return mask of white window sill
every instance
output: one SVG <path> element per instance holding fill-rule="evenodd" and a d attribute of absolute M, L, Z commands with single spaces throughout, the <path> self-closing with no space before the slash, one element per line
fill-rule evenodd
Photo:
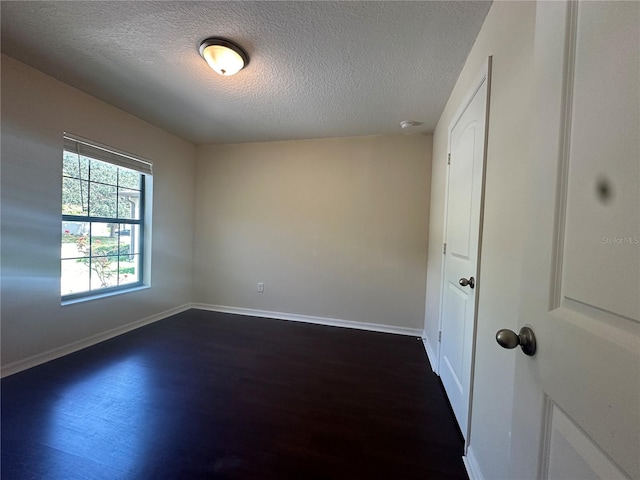
<path fill-rule="evenodd" d="M 87 302 L 88 301 L 96 300 L 111 297 L 139 291 L 148 289 L 151 287 L 148 285 L 143 285 L 127 289 L 104 293 L 99 293 L 88 295 L 84 297 L 61 301 L 61 305 L 64 306 Z"/>

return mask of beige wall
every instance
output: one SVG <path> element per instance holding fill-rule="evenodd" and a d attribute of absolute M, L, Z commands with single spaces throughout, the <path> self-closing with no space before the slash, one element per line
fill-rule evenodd
<path fill-rule="evenodd" d="M 526 180 L 526 159 L 529 133 L 528 122 L 532 84 L 533 41 L 535 20 L 535 4 L 531 2 L 494 2 L 470 54 L 434 133 L 434 140 L 425 333 L 432 351 L 437 352 L 440 305 L 444 208 L 449 127 L 459 106 L 488 56 L 493 55 L 492 86 L 490 104 L 489 135 L 486 174 L 483 244 L 481 254 L 481 270 L 479 283 L 480 301 L 478 310 L 475 376 L 469 443 L 485 478 L 508 478 L 507 469 L 509 454 L 514 368 L 516 356 L 514 352 L 499 348 L 494 339 L 495 333 L 499 328 L 517 328 L 524 222 L 522 193 Z"/>
<path fill-rule="evenodd" d="M 2 135 L 1 139 L 2 179 L 2 275 L 1 273 L 2 366 L 67 345 L 190 302 L 191 288 L 193 229 L 193 191 L 195 146 L 3 55 L 2 60 Z M 153 234 L 152 243 L 151 288 L 135 292 L 67 306 L 60 305 L 60 265 L 62 138 L 64 130 L 152 160 L 154 164 Z"/>
<path fill-rule="evenodd" d="M 195 261 L 194 266 L 194 302 L 421 329 L 423 325 L 431 158 L 431 137 L 424 135 L 391 135 L 245 144 L 201 146 L 197 148 Z M 257 282 L 265 282 L 265 293 L 257 293 Z"/>

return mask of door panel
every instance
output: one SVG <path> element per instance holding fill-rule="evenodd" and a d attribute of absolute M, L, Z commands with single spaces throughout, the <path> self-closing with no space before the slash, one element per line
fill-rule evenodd
<path fill-rule="evenodd" d="M 514 478 L 640 478 L 640 294 L 640 251 L 637 239 L 640 234 L 640 141 L 640 75 L 640 2 L 541 2 L 537 4 L 535 52 L 537 73 L 536 118 L 532 144 L 531 217 L 520 302 L 520 325 L 528 324 L 534 330 L 539 344 L 535 356 L 517 359 L 510 469 Z"/>
<path fill-rule="evenodd" d="M 638 113 L 640 106 L 624 103 L 638 96 L 638 77 L 639 59 L 631 57 L 632 50 L 624 51 L 624 45 L 638 44 L 638 16 L 631 7 L 613 2 L 612 4 L 583 4 L 578 10 L 571 124 L 570 153 L 571 158 L 568 181 L 567 213 L 563 284 L 563 296 L 630 319 L 639 318 L 638 286 L 640 275 L 640 255 L 636 255 L 635 261 L 630 261 L 629 252 L 638 253 L 640 215 L 637 208 L 640 195 L 638 172 Z M 602 38 L 602 25 L 607 25 L 606 39 Z"/>
<path fill-rule="evenodd" d="M 446 234 L 445 241 L 447 246 L 445 255 L 444 266 L 440 356 L 439 361 L 442 382 L 463 435 L 467 437 L 475 324 L 476 288 L 460 285 L 460 279 L 473 277 L 477 281 L 484 155 L 488 73 L 487 67 L 450 129 L 450 160 L 447 195 Z"/>
<path fill-rule="evenodd" d="M 449 372 L 444 374 L 454 379 L 455 387 L 461 395 L 464 391 L 463 385 L 464 379 L 464 352 L 461 346 L 465 345 L 465 321 L 468 317 L 468 310 L 474 307 L 468 303 L 474 299 L 469 297 L 468 293 L 461 290 L 460 286 L 449 283 L 445 295 L 445 309 L 448 313 L 446 352 L 444 356 L 444 360 Z"/>
<path fill-rule="evenodd" d="M 552 402 L 549 406 L 549 450 L 548 465 L 544 467 L 545 478 L 561 480 L 572 479 L 589 480 L 625 478 L 624 474 L 613 463 L 566 414 Z"/>
<path fill-rule="evenodd" d="M 450 164 L 449 191 L 449 202 L 448 206 L 449 212 L 447 227 L 447 245 L 452 255 L 465 260 L 470 260 L 472 214 L 473 214 L 473 160 L 475 138 L 477 134 L 477 119 L 471 119 L 464 117 L 460 120 L 465 120 L 471 123 L 457 125 L 452 135 L 452 156 L 455 160 Z"/>

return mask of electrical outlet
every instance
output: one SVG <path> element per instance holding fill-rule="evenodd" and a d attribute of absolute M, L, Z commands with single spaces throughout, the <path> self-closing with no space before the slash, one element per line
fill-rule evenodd
<path fill-rule="evenodd" d="M 264 283 L 262 282 L 258 282 L 258 293 L 264 293 Z"/>

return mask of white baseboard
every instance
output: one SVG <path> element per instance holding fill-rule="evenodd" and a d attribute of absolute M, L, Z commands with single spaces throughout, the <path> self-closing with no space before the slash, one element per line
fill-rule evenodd
<path fill-rule="evenodd" d="M 429 362 L 434 373 L 438 374 L 437 363 L 436 364 L 437 358 L 432 348 L 428 339 L 426 336 L 423 336 L 422 339 Z"/>
<path fill-rule="evenodd" d="M 82 349 L 96 344 L 120 335 L 148 324 L 153 323 L 191 308 L 191 304 L 185 304 L 133 322 L 68 344 L 30 357 L 7 364 L 2 366 L 0 376 L 5 377 L 64 356 Z"/>
<path fill-rule="evenodd" d="M 470 480 L 484 480 L 485 477 L 483 475 L 480 468 L 471 446 L 467 447 L 467 455 L 462 457 L 463 462 Z"/>
<path fill-rule="evenodd" d="M 197 309 L 251 316 L 316 324 L 328 326 L 333 326 L 364 330 L 420 337 L 422 336 L 422 329 L 417 329 L 380 324 L 368 323 L 325 317 L 312 316 L 260 310 L 198 303 L 192 303 L 192 308 Z"/>

